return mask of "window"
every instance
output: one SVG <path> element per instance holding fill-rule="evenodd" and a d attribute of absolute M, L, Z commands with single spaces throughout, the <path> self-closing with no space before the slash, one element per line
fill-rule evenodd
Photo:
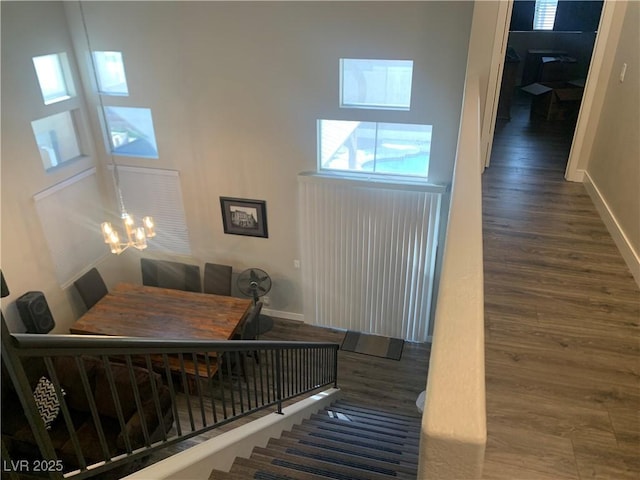
<path fill-rule="evenodd" d="M 533 23 L 533 30 L 553 30 L 555 22 L 558 3 L 558 0 L 535 0 L 535 7 Z"/>
<path fill-rule="evenodd" d="M 150 109 L 144 108 L 104 106 L 104 111 L 108 140 L 111 153 L 119 155 L 153 158 L 158 158 L 158 153 L 152 118 Z"/>
<path fill-rule="evenodd" d="M 94 51 L 93 55 L 98 85 L 98 89 L 101 94 L 112 95 L 128 95 L 128 89 L 123 61 L 121 52 L 107 51 Z"/>
<path fill-rule="evenodd" d="M 402 110 L 410 110 L 413 60 L 380 60 L 358 59 L 340 59 L 340 105 L 344 108 L 368 108 Z"/>
<path fill-rule="evenodd" d="M 75 95 L 75 92 L 69 69 L 69 65 L 66 53 L 60 53 L 33 57 L 34 66 L 45 105 L 47 105 L 68 99 Z"/>
<path fill-rule="evenodd" d="M 32 122 L 32 128 L 45 170 L 48 171 L 60 165 L 65 162 L 76 158 L 82 155 L 78 138 L 76 126 L 76 118 L 79 112 L 75 111 L 67 111 L 37 120 Z"/>
<path fill-rule="evenodd" d="M 99 239 L 100 232 L 96 230 L 96 225 L 100 225 L 101 219 L 104 209 L 100 193 L 100 184 L 96 176 L 96 168 L 90 168 L 34 196 L 35 205 L 59 285 L 66 289 L 79 274 L 106 254 L 104 243 Z"/>
<path fill-rule="evenodd" d="M 370 122 L 327 120 L 318 120 L 319 170 L 333 170 L 372 174 L 427 177 L 428 173 L 432 130 L 432 125 Z"/>

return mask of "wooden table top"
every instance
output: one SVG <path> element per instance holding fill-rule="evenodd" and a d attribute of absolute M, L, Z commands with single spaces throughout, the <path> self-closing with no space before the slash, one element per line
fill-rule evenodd
<path fill-rule="evenodd" d="M 121 283 L 84 314 L 70 329 L 71 334 L 90 334 L 178 339 L 226 340 L 231 338 L 241 322 L 251 309 L 252 300 L 232 297 Z"/>

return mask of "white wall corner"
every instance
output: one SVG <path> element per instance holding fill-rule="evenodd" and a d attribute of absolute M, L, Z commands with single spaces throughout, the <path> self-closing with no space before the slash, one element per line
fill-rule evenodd
<path fill-rule="evenodd" d="M 565 175 L 565 180 L 573 182 L 584 183 L 586 171 L 583 169 L 575 169 L 577 170 L 567 171 Z"/>
<path fill-rule="evenodd" d="M 632 274 L 639 287 L 640 285 L 640 254 L 636 252 L 617 219 L 600 190 L 591 177 L 588 172 L 584 171 L 584 186 L 592 200 L 601 217 Z"/>

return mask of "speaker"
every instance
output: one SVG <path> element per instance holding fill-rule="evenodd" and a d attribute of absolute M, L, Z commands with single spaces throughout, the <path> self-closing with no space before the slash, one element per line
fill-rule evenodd
<path fill-rule="evenodd" d="M 45 297 L 43 293 L 38 291 L 30 291 L 21 296 L 15 301 L 21 318 L 24 324 L 27 329 L 27 333 L 47 333 L 54 328 L 55 322 L 49 308 Z"/>

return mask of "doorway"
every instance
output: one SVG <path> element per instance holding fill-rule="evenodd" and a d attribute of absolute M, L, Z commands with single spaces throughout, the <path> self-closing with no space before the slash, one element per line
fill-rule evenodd
<path fill-rule="evenodd" d="M 534 1 L 512 1 L 509 8 L 503 12 L 503 20 L 498 19 L 497 30 L 502 27 L 503 32 L 497 32 L 494 44 L 494 62 L 501 62 L 506 58 L 507 47 L 516 60 L 514 66 L 507 63 L 499 66 L 500 75 L 495 78 L 495 98 L 488 98 L 488 106 L 493 102 L 493 108 L 486 110 L 492 114 L 487 147 L 485 151 L 485 166 L 490 166 L 491 144 L 497 121 L 506 121 L 504 109 L 505 98 L 499 94 L 501 83 L 507 93 L 521 101 L 534 103 L 535 93 L 529 93 L 522 97 L 521 88 L 533 84 L 560 82 L 575 82 L 569 87 L 579 90 L 581 102 L 575 102 L 575 90 L 569 103 L 555 106 L 561 109 L 550 113 L 549 119 L 557 120 L 564 115 L 572 116 L 576 126 L 572 131 L 572 145 L 565 171 L 565 179 L 573 181 L 582 181 L 583 172 L 579 167 L 579 158 L 589 150 L 586 133 L 596 96 L 596 84 L 605 59 L 604 51 L 612 29 L 614 2 L 609 0 L 602 2 L 588 1 L 584 2 L 560 0 L 557 7 L 555 31 L 532 31 Z M 544 102 L 536 100 L 537 106 L 550 107 Z M 549 91 L 536 93 L 542 96 Z M 527 31 L 523 25 L 530 25 Z"/>

